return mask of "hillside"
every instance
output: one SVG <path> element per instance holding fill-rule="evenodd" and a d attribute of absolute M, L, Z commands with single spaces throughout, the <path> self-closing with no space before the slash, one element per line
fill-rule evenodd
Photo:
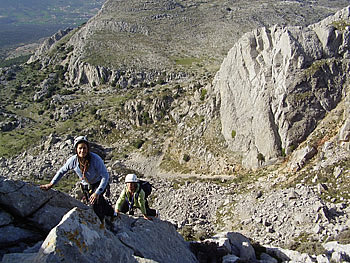
<path fill-rule="evenodd" d="M 25 66 L 2 69 L 1 86 L 2 131 L 0 152 L 3 157 L 12 157 L 51 133 L 75 135 L 81 133 L 88 134 L 92 139 L 109 146 L 111 150 L 111 159 L 134 159 L 151 158 L 153 166 L 167 171 L 224 174 L 229 174 L 244 168 L 256 167 L 263 158 L 268 163 L 290 153 L 290 149 L 295 149 L 316 128 L 316 122 L 311 122 L 306 118 L 320 120 L 340 101 L 341 88 L 327 95 L 334 102 L 324 101 L 332 106 L 322 108 L 323 113 L 305 116 L 300 127 L 306 127 L 305 133 L 295 132 L 292 137 L 288 125 L 281 127 L 275 138 L 271 135 L 272 145 L 264 146 L 266 139 L 253 135 L 262 144 L 251 151 L 247 146 L 251 137 L 241 134 L 248 140 L 243 143 L 235 137 L 236 146 L 232 145 L 233 131 L 239 132 L 244 130 L 227 121 L 235 106 L 226 107 L 226 98 L 230 104 L 230 95 L 226 96 L 217 75 L 212 86 L 212 81 L 226 50 L 232 47 L 242 33 L 243 26 L 256 27 L 256 20 L 265 25 L 280 21 L 280 12 L 286 12 L 282 17 L 301 23 L 311 22 L 332 11 L 321 1 L 318 6 L 298 2 L 291 6 L 295 13 L 279 10 L 279 15 L 263 15 L 257 20 L 255 14 L 263 5 L 259 2 L 251 2 L 252 7 L 238 3 L 231 7 L 230 3 L 189 1 L 181 2 L 161 1 L 153 2 L 107 1 L 99 13 L 85 25 L 73 30 L 61 31 L 46 41 Z M 261 70 L 253 73 L 261 78 L 260 82 L 246 84 L 275 88 L 273 81 L 288 86 L 294 83 L 282 78 L 293 78 L 299 74 L 294 73 L 292 64 L 288 64 L 294 57 L 287 57 L 283 60 L 291 73 L 276 74 L 268 85 L 266 81 L 270 77 L 264 73 L 274 67 L 269 61 L 275 56 L 271 53 L 264 64 L 260 64 Z M 310 106 L 302 103 L 300 109 L 292 104 L 278 110 L 275 114 L 285 108 L 291 122 L 298 114 L 289 109 L 299 112 Z M 326 59 L 318 56 L 318 50 L 315 57 L 302 55 L 301 71 L 306 72 L 312 61 Z M 263 12 L 276 12 L 276 4 L 286 5 L 290 2 L 274 2 Z M 272 130 L 286 122 L 282 120 L 273 120 L 271 126 L 265 129 Z M 241 71 L 240 76 L 243 80 L 226 80 L 244 84 L 244 78 L 255 78 Z M 223 11 L 232 13 L 230 18 L 218 14 Z M 268 47 L 260 53 L 277 52 Z M 250 23 L 239 19 L 246 12 L 252 12 L 244 16 Z M 292 46 L 309 44 L 300 42 L 288 44 Z M 318 15 L 307 16 L 311 9 Z M 261 97 L 268 98 L 272 95 L 270 91 Z M 307 52 L 308 46 L 303 49 L 292 52 Z M 335 79 L 341 86 L 346 80 Z M 240 108 L 250 107 L 254 113 L 254 107 L 247 104 Z M 229 69 L 224 62 L 221 71 Z M 306 82 L 320 81 L 313 77 Z M 233 32 L 237 35 L 237 39 L 231 39 Z M 209 35 L 199 39 L 198 34 Z M 266 104 L 260 104 L 262 113 Z M 235 6 L 241 12 L 233 12 Z M 247 52 L 259 52 L 248 48 Z M 299 92 L 297 87 L 290 92 Z M 130 38 L 138 41 L 124 41 Z M 262 29 L 257 34 L 265 34 Z M 260 153 L 260 160 L 255 157 Z"/>
<path fill-rule="evenodd" d="M 191 238 L 201 238 L 220 231 L 238 231 L 262 243 L 306 250 L 304 245 L 312 247 L 327 240 L 341 240 L 348 243 L 349 195 L 349 99 L 348 92 L 350 7 L 335 10 L 335 5 L 345 6 L 346 2 L 332 1 L 332 6 L 327 6 L 328 1 L 309 2 L 271 1 L 234 2 L 212 1 L 106 1 L 98 15 L 76 29 L 60 31 L 47 40 L 26 64 L 1 69 L 0 82 L 0 129 L 0 176 L 41 183 L 49 180 L 70 154 L 73 137 L 84 133 L 95 143 L 93 149 L 103 157 L 111 174 L 113 194 L 110 199 L 114 202 L 122 186 L 120 181 L 127 172 L 132 171 L 159 184 L 152 203 L 160 208 L 162 216 L 177 225 L 184 236 Z M 59 188 L 67 192 L 76 182 L 70 176 Z"/>
<path fill-rule="evenodd" d="M 347 5 L 347 1 L 319 1 L 315 3 L 307 1 L 249 1 L 248 5 L 246 1 L 166 1 L 107 1 L 99 13 L 67 42 L 67 46 L 75 46 L 70 64 L 78 65 L 84 63 L 99 67 L 103 66 L 112 69 L 145 71 L 149 70 L 168 71 L 213 72 L 217 70 L 228 51 L 243 33 L 262 26 L 270 26 L 276 24 L 285 24 L 303 26 L 316 22 Z"/>
<path fill-rule="evenodd" d="M 272 36 L 269 29 L 258 29 L 252 36 L 247 35 L 230 51 L 214 81 L 215 68 L 219 66 L 225 50 L 231 48 L 242 33 L 246 21 L 238 23 L 240 15 L 250 11 L 250 15 L 244 16 L 252 27 L 256 26 L 255 8 L 243 6 L 238 1 L 234 7 L 229 3 L 188 1 L 182 2 L 160 1 L 154 2 L 107 1 L 99 13 L 85 25 L 73 30 L 60 31 L 45 42 L 26 65 L 2 69 L 1 82 L 1 117 L 2 125 L 0 153 L 8 159 L 33 146 L 45 136 L 52 134 L 75 136 L 82 133 L 110 148 L 109 157 L 112 161 L 122 160 L 138 167 L 150 162 L 143 172 L 151 173 L 159 169 L 164 172 L 218 174 L 226 174 L 277 162 L 290 155 L 315 129 L 318 123 L 341 101 L 346 81 L 346 60 L 337 63 L 342 55 L 326 49 L 345 47 L 344 38 L 347 34 L 336 27 L 324 35 L 325 39 L 320 41 L 323 28 L 311 30 L 297 26 L 290 29 L 275 27 L 276 34 Z M 290 8 L 295 8 L 295 13 L 278 10 L 285 13 L 283 17 L 305 23 L 317 19 L 333 10 L 321 2 L 317 6 L 298 2 Z M 239 48 L 246 60 L 236 65 L 238 80 L 235 74 L 227 73 L 235 70 L 230 63 L 240 59 L 230 56 Z M 251 106 L 250 96 L 241 96 L 241 86 L 263 101 Z M 267 20 L 263 24 L 278 22 L 281 16 L 262 15 L 259 21 Z M 319 95 L 327 82 L 340 83 L 332 91 Z M 336 65 L 338 74 L 332 73 L 325 79 L 316 75 L 335 67 L 327 59 Z M 246 112 L 238 122 L 232 123 L 236 107 Z M 263 12 L 276 12 L 276 4 L 286 5 L 290 2 L 273 3 Z M 253 116 L 257 106 L 261 107 L 257 112 L 265 113 L 251 122 L 245 121 Z M 273 97 L 279 98 L 274 103 L 271 116 L 266 106 Z M 333 34 L 338 34 L 335 46 L 328 47 L 327 42 L 332 40 Z M 224 10 L 231 13 L 231 19 L 218 14 Z M 260 126 L 261 117 L 269 119 L 267 126 Z M 238 36 L 236 40 L 228 41 L 234 30 Z M 279 62 L 270 63 L 279 53 L 282 57 Z M 265 60 L 255 64 L 257 53 Z M 276 43 L 264 43 L 264 35 Z M 239 104 L 234 105 L 231 99 L 234 93 Z M 315 16 L 306 16 L 311 10 L 318 11 Z M 328 25 L 339 22 L 341 18 L 334 18 Z M 303 116 L 299 113 L 307 109 L 309 113 Z M 226 81 L 232 89 L 225 91 Z M 293 42 L 283 42 L 290 36 Z M 134 37 L 137 41 L 122 41 Z M 198 38 L 204 31 L 206 38 Z M 260 2 L 251 2 L 261 8 Z M 283 51 L 285 43 L 290 50 Z M 275 63 L 281 68 L 275 72 Z M 261 86 L 268 90 L 260 93 Z M 236 7 L 242 12 L 232 12 Z M 255 82 L 244 81 L 255 78 Z M 242 83 L 235 88 L 234 83 Z M 267 131 L 259 131 L 259 126 Z M 168 14 L 164 20 L 161 15 Z M 310 50 L 309 44 L 315 45 Z M 291 129 L 293 121 L 296 126 Z"/>

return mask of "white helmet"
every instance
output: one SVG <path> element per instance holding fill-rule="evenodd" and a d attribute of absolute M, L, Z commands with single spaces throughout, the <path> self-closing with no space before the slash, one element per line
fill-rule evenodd
<path fill-rule="evenodd" d="M 139 182 L 138 181 L 137 176 L 134 174 L 127 174 L 125 178 L 125 183 Z"/>
<path fill-rule="evenodd" d="M 89 148 L 89 142 L 86 137 L 87 136 L 77 136 L 79 137 L 75 138 L 74 143 L 74 149 L 76 149 L 77 145 L 82 142 L 86 143 L 88 146 Z"/>

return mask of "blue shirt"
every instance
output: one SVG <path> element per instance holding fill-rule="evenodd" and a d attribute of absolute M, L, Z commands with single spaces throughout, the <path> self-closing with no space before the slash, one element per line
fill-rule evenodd
<path fill-rule="evenodd" d="M 63 176 L 65 174 L 70 170 L 74 170 L 79 177 L 83 184 L 88 184 L 86 183 L 92 184 L 96 183 L 100 181 L 99 187 L 95 191 L 96 194 L 101 194 L 105 189 L 109 181 L 109 175 L 107 170 L 101 157 L 96 154 L 91 152 L 90 154 L 91 156 L 90 164 L 87 171 L 86 170 L 85 176 L 86 180 L 83 179 L 83 175 L 81 170 L 79 166 L 78 155 L 71 156 L 67 161 L 58 171 L 54 177 L 51 181 L 53 185 L 57 183 Z"/>

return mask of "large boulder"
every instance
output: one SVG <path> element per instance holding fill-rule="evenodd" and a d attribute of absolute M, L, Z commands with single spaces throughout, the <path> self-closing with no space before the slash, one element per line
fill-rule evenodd
<path fill-rule="evenodd" d="M 49 232 L 53 227 L 57 225 L 65 214 L 73 207 L 79 207 L 82 209 L 87 209 L 88 207 L 82 203 L 66 194 L 55 190 L 44 191 L 39 188 L 39 186 L 28 183 L 6 179 L 2 179 L 0 182 L 0 208 L 6 209 L 8 211 L 14 216 L 24 218 L 45 232 Z"/>
<path fill-rule="evenodd" d="M 214 90 L 220 102 L 220 109 L 222 133 L 231 150 L 242 155 L 242 164 L 247 167 L 258 167 L 264 161 L 276 161 L 278 157 L 291 152 L 316 128 L 318 122 L 324 118 L 328 112 L 335 108 L 342 98 L 344 84 L 347 80 L 349 49 L 348 41 L 349 27 L 337 27 L 340 21 L 347 21 L 349 17 L 349 7 L 319 23 L 306 27 L 277 26 L 260 28 L 245 34 L 232 48 L 223 62 L 213 82 Z"/>
<path fill-rule="evenodd" d="M 19 253 L 36 243 L 43 240 L 50 230 L 58 224 L 66 213 L 74 207 L 78 207 L 82 209 L 87 209 L 89 208 L 77 200 L 65 194 L 55 190 L 43 191 L 36 185 L 29 183 L 7 179 L 0 177 L 0 260 L 3 254 L 12 253 Z"/>
<path fill-rule="evenodd" d="M 176 231 L 173 225 L 156 219 L 152 221 L 148 221 L 142 218 L 135 218 L 123 215 L 115 221 L 114 233 L 104 228 L 99 222 L 99 220 L 92 210 L 82 210 L 74 207 L 70 212 L 65 215 L 60 223 L 49 233 L 35 259 L 34 262 L 106 262 L 153 262 L 176 262 L 198 262 L 183 239 Z"/>
<path fill-rule="evenodd" d="M 36 185 L 29 183 L 7 179 L 1 177 L 0 184 L 0 261 L 3 256 L 3 262 L 141 262 L 198 262 L 195 256 L 191 251 L 189 246 L 171 223 L 157 219 L 150 221 L 137 217 L 130 217 L 126 215 L 122 215 L 114 221 L 114 226 L 108 231 L 90 207 L 86 206 L 70 196 L 55 190 L 43 191 Z M 40 251 L 37 245 L 41 246 Z"/>

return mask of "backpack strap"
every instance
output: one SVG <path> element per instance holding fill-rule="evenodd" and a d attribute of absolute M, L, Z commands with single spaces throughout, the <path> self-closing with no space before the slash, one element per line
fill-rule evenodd
<path fill-rule="evenodd" d="M 129 210 L 132 210 L 134 205 L 134 195 L 131 200 L 130 202 L 129 199 L 126 195 L 126 201 L 129 207 Z"/>
<path fill-rule="evenodd" d="M 142 191 L 141 183 L 137 183 L 139 184 L 139 189 L 136 193 L 135 197 L 136 197 L 137 200 L 140 193 L 141 189 Z"/>

